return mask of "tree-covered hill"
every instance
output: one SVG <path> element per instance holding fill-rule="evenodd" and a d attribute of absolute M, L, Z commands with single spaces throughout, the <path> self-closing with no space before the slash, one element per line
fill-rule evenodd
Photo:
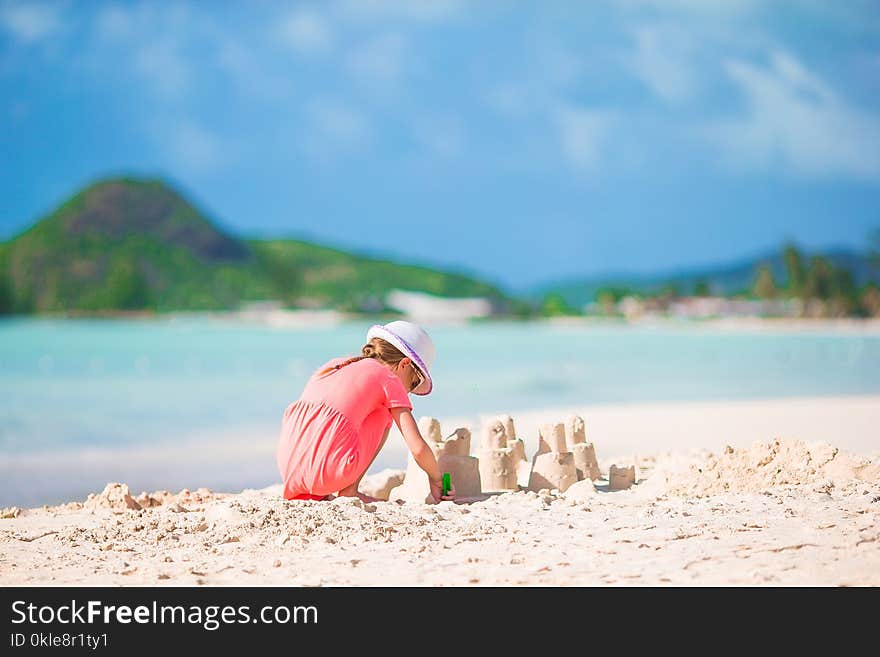
<path fill-rule="evenodd" d="M 31 313 L 76 311 L 83 312 L 142 310 L 168 311 L 236 309 L 243 301 L 280 300 L 289 307 L 325 307 L 352 311 L 381 309 L 385 292 L 396 287 L 444 296 L 483 296 L 504 302 L 505 296 L 498 288 L 468 276 L 356 255 L 296 240 L 245 240 L 223 231 L 168 184 L 160 180 L 119 178 L 104 180 L 88 186 L 24 232 L 0 246 L 0 312 Z"/>

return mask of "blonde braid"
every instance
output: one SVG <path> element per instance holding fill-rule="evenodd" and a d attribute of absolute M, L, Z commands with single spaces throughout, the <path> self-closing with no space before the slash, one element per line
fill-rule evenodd
<path fill-rule="evenodd" d="M 325 375 L 358 361 L 369 358 L 373 358 L 385 362 L 395 364 L 405 357 L 403 354 L 389 343 L 379 338 L 372 338 L 369 343 L 363 346 L 361 355 L 353 357 L 333 366 L 326 368 L 319 373 L 319 377 Z"/>

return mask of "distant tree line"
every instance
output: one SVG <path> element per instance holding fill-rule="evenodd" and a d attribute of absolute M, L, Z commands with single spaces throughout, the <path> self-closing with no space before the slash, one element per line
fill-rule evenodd
<path fill-rule="evenodd" d="M 0 268 L 0 315 L 12 313 L 13 307 L 13 299 L 11 286 L 8 279 L 8 276 L 4 270 Z"/>
<path fill-rule="evenodd" d="M 769 265 L 763 264 L 758 267 L 750 296 L 759 299 L 799 299 L 802 304 L 802 315 L 839 317 L 850 316 L 875 317 L 880 316 L 880 290 L 872 280 L 860 287 L 856 285 L 852 272 L 844 267 L 834 265 L 829 259 L 818 255 L 807 258 L 793 245 L 789 244 L 784 248 L 783 257 L 786 273 L 786 280 L 783 286 L 777 282 Z M 880 272 L 880 234 L 874 236 L 869 257 L 871 266 Z"/>
<path fill-rule="evenodd" d="M 785 280 L 777 281 L 770 263 L 762 263 L 756 267 L 751 288 L 727 295 L 733 298 L 767 300 L 790 300 L 799 302 L 802 316 L 823 317 L 880 317 L 880 289 L 874 281 L 880 278 L 880 228 L 870 236 L 868 260 L 873 274 L 869 281 L 859 286 L 852 272 L 846 267 L 834 264 L 829 258 L 819 255 L 807 257 L 793 243 L 783 247 L 782 258 L 785 271 Z M 608 315 L 618 314 L 618 303 L 626 297 L 637 297 L 656 308 L 665 308 L 673 300 L 683 296 L 712 297 L 710 282 L 702 278 L 694 282 L 691 290 L 682 290 L 683 285 L 670 282 L 657 291 L 649 292 L 629 287 L 608 287 L 597 290 L 595 299 L 599 312 Z M 560 295 L 547 295 L 541 311 L 546 315 L 579 314 L 578 310 L 567 305 Z"/>

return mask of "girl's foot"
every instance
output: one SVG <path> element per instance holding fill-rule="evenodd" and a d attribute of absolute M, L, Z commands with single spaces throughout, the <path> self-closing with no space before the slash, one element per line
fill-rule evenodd
<path fill-rule="evenodd" d="M 354 491 L 343 490 L 338 492 L 338 497 L 355 497 L 359 498 L 362 502 L 367 503 L 379 502 L 384 501 L 378 498 L 370 496 L 360 492 Z"/>

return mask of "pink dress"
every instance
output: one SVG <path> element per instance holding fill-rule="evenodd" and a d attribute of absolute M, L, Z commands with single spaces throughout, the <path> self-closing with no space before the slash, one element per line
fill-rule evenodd
<path fill-rule="evenodd" d="M 284 497 L 288 499 L 318 499 L 352 485 L 364 472 L 374 457 L 392 420 L 390 408 L 412 408 L 407 392 L 398 377 L 376 359 L 368 358 L 357 361 L 320 377 L 322 370 L 348 359 L 338 358 L 330 361 L 312 375 L 298 400 L 290 404 L 285 410 L 276 455 L 277 464 L 284 483 Z"/>

